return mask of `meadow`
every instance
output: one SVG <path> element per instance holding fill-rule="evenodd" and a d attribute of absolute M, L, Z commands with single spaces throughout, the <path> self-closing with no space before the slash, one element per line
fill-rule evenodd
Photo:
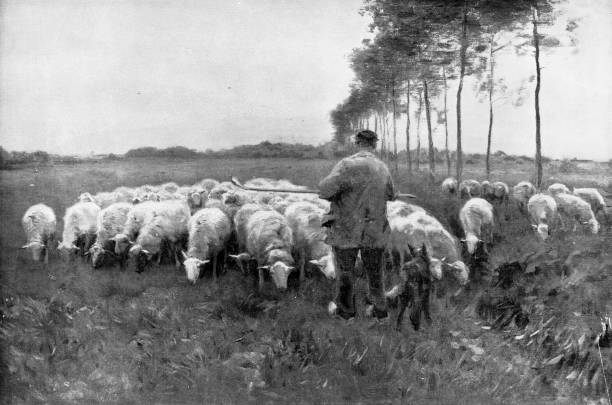
<path fill-rule="evenodd" d="M 252 284 L 229 262 L 217 285 L 207 275 L 194 286 L 187 283 L 184 272 L 169 264 L 154 266 L 140 274 L 117 266 L 95 269 L 80 259 L 64 262 L 53 249 L 48 267 L 32 262 L 31 257 L 18 248 L 26 241 L 19 221 L 28 206 L 42 201 L 52 207 L 58 216 L 58 239 L 61 234 L 63 212 L 81 192 L 109 191 L 120 185 L 156 184 L 171 181 L 187 185 L 207 177 L 226 181 L 233 175 L 245 180 L 255 177 L 283 178 L 314 188 L 336 162 L 332 160 L 265 159 L 214 159 L 191 161 L 133 159 L 121 161 L 33 167 L 0 171 L 0 334 L 2 355 L 0 396 L 5 403 L 211 403 L 338 403 L 547 404 L 606 403 L 606 383 L 612 382 L 612 357 L 609 340 L 601 339 L 599 347 L 593 341 L 601 331 L 600 318 L 612 315 L 612 233 L 608 223 L 598 235 L 559 232 L 546 243 L 538 242 L 528 222 L 512 205 L 504 212 L 491 255 L 480 279 L 461 289 L 452 279 L 437 285 L 432 304 L 432 322 L 415 332 L 406 318 L 401 332 L 395 331 L 393 322 L 381 323 L 363 316 L 363 304 L 359 301 L 360 316 L 350 322 L 329 317 L 325 307 L 333 295 L 333 284 L 314 274 L 301 286 L 291 279 L 289 291 L 280 294 L 269 284 L 262 294 L 256 294 Z M 443 196 L 437 185 L 430 185 L 424 172 L 409 177 L 401 164 L 395 179 L 400 190 L 418 195 L 416 202 L 449 226 L 459 201 Z M 612 170 L 606 163 L 578 163 L 568 171 L 551 161 L 545 168 L 547 183 L 559 181 L 571 186 L 595 186 L 612 195 Z M 512 184 L 531 177 L 532 163 L 515 159 L 495 161 L 492 177 Z M 495 268 L 516 261 L 522 270 L 502 289 Z M 464 178 L 483 179 L 483 163 L 473 162 L 465 167 Z M 362 295 L 366 281 L 359 279 L 357 293 Z M 444 179 L 445 167 L 439 167 L 435 177 Z M 394 275 L 389 273 L 387 284 L 393 283 Z"/>

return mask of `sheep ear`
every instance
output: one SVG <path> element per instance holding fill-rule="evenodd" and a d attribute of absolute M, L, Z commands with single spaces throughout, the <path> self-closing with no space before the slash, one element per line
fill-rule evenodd
<path fill-rule="evenodd" d="M 22 246 L 21 245 L 20 249 L 26 249 L 31 245 L 27 244 Z"/>
<path fill-rule="evenodd" d="M 198 266 L 202 267 L 206 264 L 210 262 L 210 260 L 201 260 L 200 262 L 199 260 Z"/>
<path fill-rule="evenodd" d="M 466 241 L 466 239 L 461 239 L 460 242 L 465 243 Z"/>
<path fill-rule="evenodd" d="M 187 260 L 189 257 L 185 251 L 183 249 L 181 252 L 184 259 Z"/>
<path fill-rule="evenodd" d="M 319 260 L 309 260 L 309 263 L 317 266 L 321 267 L 321 262 L 320 264 Z"/>
<path fill-rule="evenodd" d="M 90 251 L 89 249 L 88 251 L 87 251 L 84 253 L 82 254 L 85 256 L 89 256 L 91 252 Z"/>
<path fill-rule="evenodd" d="M 290 273 L 295 270 L 295 267 L 293 266 L 288 266 L 287 268 L 287 272 Z"/>
<path fill-rule="evenodd" d="M 270 268 L 270 266 L 268 265 L 264 265 L 266 266 L 259 266 L 258 269 L 260 269 L 269 270 Z"/>

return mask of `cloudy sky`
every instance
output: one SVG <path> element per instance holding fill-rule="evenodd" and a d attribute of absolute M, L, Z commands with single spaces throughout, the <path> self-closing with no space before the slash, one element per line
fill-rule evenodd
<path fill-rule="evenodd" d="M 0 26 L 0 145 L 10 150 L 45 150 L 56 153 L 124 152 L 133 147 L 183 145 L 201 150 L 223 148 L 266 140 L 319 144 L 330 139 L 333 130 L 329 122 L 329 111 L 346 97 L 353 75 L 346 58 L 368 33 L 368 18 L 358 15 L 361 0 L 283 0 L 199 1 L 123 0 L 94 1 L 72 0 L 36 1 L 2 0 Z M 571 0 L 570 13 L 582 18 L 576 31 L 578 47 L 564 48 L 542 55 L 543 77 L 541 101 L 544 154 L 556 157 L 582 157 L 605 160 L 612 157 L 612 19 L 612 3 L 606 0 Z M 500 52 L 497 70 L 512 89 L 523 85 L 528 96 L 519 108 L 504 100 L 498 102 L 493 148 L 523 154 L 533 155 L 533 83 L 528 80 L 533 73 L 533 59 Z M 488 106 L 478 102 L 469 84 L 464 100 L 465 150 L 478 152 L 484 149 Z M 443 128 L 435 130 L 435 143 L 442 145 Z M 454 137 L 454 123 L 449 129 Z"/>

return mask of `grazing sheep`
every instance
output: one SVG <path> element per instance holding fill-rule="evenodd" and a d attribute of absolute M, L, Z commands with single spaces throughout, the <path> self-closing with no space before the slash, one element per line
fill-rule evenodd
<path fill-rule="evenodd" d="M 112 193 L 116 195 L 118 199 L 118 202 L 132 202 L 135 194 L 133 189 L 124 186 L 120 186 L 120 187 L 115 188 Z"/>
<path fill-rule="evenodd" d="M 179 185 L 174 182 L 167 182 L 158 186 L 160 190 L 163 190 L 169 193 L 174 193 L 179 190 Z"/>
<path fill-rule="evenodd" d="M 94 240 L 96 232 L 97 222 L 97 217 L 100 211 L 100 207 L 96 204 L 92 202 L 79 202 L 66 209 L 65 217 L 63 218 L 64 226 L 62 241 L 58 243 L 58 249 L 66 258 L 71 253 L 75 253 L 79 252 L 83 254 L 88 251 Z"/>
<path fill-rule="evenodd" d="M 508 204 L 509 196 L 509 188 L 505 182 L 498 181 L 491 183 L 485 180 L 481 183 L 482 191 L 482 197 L 488 201 L 492 203 L 503 203 Z"/>
<path fill-rule="evenodd" d="M 114 241 L 112 238 L 123 231 L 129 213 L 132 208 L 131 204 L 124 202 L 115 203 L 100 211 L 97 218 L 96 241 L 89 250 L 93 267 L 96 268 L 100 267 L 104 261 L 105 256 L 110 253 L 115 257 L 114 248 Z M 121 267 L 123 267 L 125 262 L 125 255 L 119 257 Z"/>
<path fill-rule="evenodd" d="M 571 192 L 568 187 L 567 188 L 564 184 L 558 183 L 554 183 L 548 187 L 548 193 L 553 196 L 560 193 L 569 194 L 571 194 Z"/>
<path fill-rule="evenodd" d="M 557 208 L 562 218 L 564 217 L 571 222 L 577 221 L 581 224 L 587 226 L 592 234 L 597 234 L 599 230 L 599 224 L 595 217 L 590 204 L 579 197 L 571 194 L 560 193 L 553 196 L 557 204 Z M 576 225 L 574 222 L 573 230 L 575 231 Z"/>
<path fill-rule="evenodd" d="M 529 199 L 527 207 L 531 220 L 533 229 L 535 230 L 542 240 L 546 240 L 550 234 L 550 226 L 557 217 L 557 205 L 555 201 L 551 196 L 539 193 L 534 195 Z"/>
<path fill-rule="evenodd" d="M 127 215 L 127 218 L 123 230 L 112 238 L 115 243 L 115 254 L 119 256 L 123 256 L 132 244 L 145 222 L 147 216 L 153 212 L 156 202 L 150 201 L 145 201 L 145 202 L 132 206 Z"/>
<path fill-rule="evenodd" d="M 459 186 L 459 191 L 462 198 L 466 198 L 479 197 L 481 194 L 481 185 L 477 180 L 469 179 L 461 182 Z"/>
<path fill-rule="evenodd" d="M 226 193 L 231 190 L 235 190 L 237 188 L 230 182 L 222 182 L 212 188 L 209 193 L 208 198 L 211 199 L 216 199 L 221 200 L 222 195 Z"/>
<path fill-rule="evenodd" d="M 590 204 L 594 215 L 598 215 L 599 212 L 605 212 L 606 205 L 605 201 L 603 197 L 597 189 L 593 188 L 574 188 L 573 194 L 581 198 Z"/>
<path fill-rule="evenodd" d="M 464 233 L 466 237 L 464 241 L 467 245 L 468 252 L 473 255 L 479 243 L 483 243 L 481 238 L 483 234 L 487 234 L 488 238 L 488 242 L 492 241 L 492 235 L 494 220 L 493 206 L 488 202 L 481 198 L 472 198 L 466 202 L 460 211 L 459 216 Z"/>
<path fill-rule="evenodd" d="M 199 186 L 203 188 L 208 193 L 216 186 L 220 183 L 218 181 L 213 179 L 208 178 L 203 180 L 193 185 L 195 186 Z"/>
<path fill-rule="evenodd" d="M 116 202 L 118 202 L 118 197 L 115 193 L 111 192 L 100 192 L 93 196 L 94 202 L 102 209 L 107 207 Z"/>
<path fill-rule="evenodd" d="M 56 219 L 53 209 L 44 204 L 40 203 L 32 206 L 27 209 L 22 219 L 22 224 L 26 237 L 26 244 L 21 247 L 21 249 L 31 249 L 33 261 L 40 261 L 42 253 L 44 256 L 44 263 L 48 265 L 48 250 L 53 239 L 56 227 Z"/>
<path fill-rule="evenodd" d="M 399 296 L 399 308 L 396 323 L 396 329 L 400 332 L 405 310 L 410 304 L 410 319 L 414 330 L 419 330 L 421 315 L 422 313 L 427 321 L 431 322 L 429 301 L 432 288 L 432 278 L 429 269 L 431 267 L 430 258 L 426 245 L 423 245 L 419 252 L 415 252 L 411 246 L 410 248 L 412 259 L 402 266 L 400 272 L 401 282 L 385 294 L 387 299 L 393 299 Z"/>
<path fill-rule="evenodd" d="M 222 196 L 222 201 L 225 208 L 223 210 L 226 215 L 230 218 L 232 222 L 234 217 L 239 209 L 244 205 L 253 201 L 250 198 L 246 193 L 236 190 L 230 190 Z"/>
<path fill-rule="evenodd" d="M 407 203 L 399 200 L 392 201 L 387 201 L 387 217 L 390 218 L 397 216 L 406 217 L 415 212 L 419 212 L 426 213 L 425 209 L 419 206 L 412 204 Z"/>
<path fill-rule="evenodd" d="M 264 210 L 271 210 L 270 206 L 252 203 L 249 203 L 242 206 L 236 213 L 233 220 L 237 240 L 238 248 L 239 252 L 244 252 L 246 250 L 247 232 L 247 225 L 248 221 L 252 215 L 256 212 Z"/>
<path fill-rule="evenodd" d="M 178 252 L 182 250 L 188 234 L 188 222 L 190 218 L 190 213 L 189 208 L 186 203 L 175 201 L 164 201 L 154 205 L 153 209 L 145 218 L 145 223 L 139 233 L 134 245 L 129 249 L 129 255 L 136 259 L 137 268 L 136 272 L 142 272 L 149 263 L 153 257 L 157 255 L 158 261 L 158 265 L 161 261 L 162 255 L 162 243 L 165 243 L 169 248 L 171 256 L 175 259 L 175 267 L 180 268 L 180 261 Z"/>
<path fill-rule="evenodd" d="M 212 257 L 213 275 L 214 279 L 217 280 L 219 254 L 223 254 L 231 233 L 231 224 L 227 215 L 217 208 L 204 208 L 196 213 L 189 221 L 189 233 L 188 252 L 182 252 L 184 259 L 184 265 L 188 281 L 194 285 L 200 276 L 201 269 L 211 260 L 208 259 Z"/>
<path fill-rule="evenodd" d="M 294 270 L 293 264 L 294 262 L 291 252 L 293 245 L 293 237 L 292 232 L 284 216 L 274 211 L 258 211 L 252 215 L 247 224 L 247 250 L 251 257 L 255 258 L 258 264 L 259 282 L 258 284 L 260 292 L 262 290 L 264 278 L 263 270 L 268 270 L 276 286 L 280 290 L 286 290 L 289 273 Z"/>
<path fill-rule="evenodd" d="M 529 199 L 536 193 L 536 189 L 534 185 L 527 181 L 522 181 L 513 187 L 513 198 L 517 203 L 520 212 L 525 213 Z"/>
<path fill-rule="evenodd" d="M 429 261 L 431 275 L 437 279 L 441 279 L 443 269 L 451 272 L 460 284 L 467 284 L 469 277 L 469 272 L 467 267 L 460 259 L 457 240 L 433 217 L 424 212 L 415 212 L 405 217 L 390 217 L 389 222 L 390 230 L 389 249 L 392 253 L 399 256 L 400 268 L 404 263 L 406 255 L 410 255 L 410 246 L 420 246 L 425 245 L 433 258 Z"/>
<path fill-rule="evenodd" d="M 305 281 L 305 266 L 306 260 L 317 266 L 328 278 L 335 278 L 335 264 L 333 258 L 331 246 L 325 243 L 326 233 L 326 229 L 321 226 L 324 211 L 320 209 L 314 204 L 305 201 L 290 204 L 285 211 L 285 216 L 293 234 L 294 242 L 294 250 L 298 263 L 300 274 L 300 282 Z"/>
<path fill-rule="evenodd" d="M 454 177 L 451 177 L 444 179 L 441 185 L 442 190 L 443 192 L 448 194 L 453 195 L 457 192 L 457 181 Z"/>

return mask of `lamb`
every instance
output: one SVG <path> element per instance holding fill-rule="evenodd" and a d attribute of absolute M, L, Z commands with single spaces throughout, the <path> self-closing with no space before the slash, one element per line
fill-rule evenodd
<path fill-rule="evenodd" d="M 112 238 L 123 231 L 129 213 L 132 208 L 131 204 L 124 202 L 119 202 L 113 204 L 99 212 L 97 219 L 96 241 L 89 250 L 93 267 L 97 268 L 101 266 L 107 253 L 111 253 L 114 257 L 114 241 Z M 125 255 L 119 257 L 121 268 L 125 263 Z"/>
<path fill-rule="evenodd" d="M 399 200 L 394 200 L 396 201 L 391 201 L 387 202 L 387 217 L 390 218 L 397 216 L 407 217 L 409 215 L 415 212 L 419 212 L 426 213 L 425 209 L 419 206 L 412 204 L 407 203 Z"/>
<path fill-rule="evenodd" d="M 135 242 L 129 251 L 129 256 L 136 259 L 137 268 L 136 272 L 142 272 L 149 263 L 153 257 L 157 255 L 158 261 L 158 265 L 161 261 L 162 253 L 162 243 L 169 245 L 171 255 L 174 257 L 176 267 L 180 268 L 180 262 L 178 252 L 182 249 L 188 234 L 188 222 L 190 218 L 190 214 L 189 207 L 185 203 L 177 201 L 167 201 L 155 204 L 152 209 L 145 217 L 145 224 L 141 229 Z"/>
<path fill-rule="evenodd" d="M 196 213 L 189 221 L 189 237 L 188 252 L 182 252 L 184 259 L 184 265 L 188 281 L 194 285 L 200 276 L 200 272 L 204 265 L 210 261 L 209 258 L 212 258 L 213 274 L 214 279 L 217 280 L 218 264 L 218 256 L 224 252 L 226 244 L 230 237 L 231 231 L 231 224 L 227 215 L 217 208 L 204 208 Z"/>
<path fill-rule="evenodd" d="M 26 237 L 27 243 L 20 248 L 23 249 L 31 249 L 33 261 L 40 261 L 42 253 L 44 256 L 44 263 L 48 265 L 48 252 L 51 242 L 53 241 L 56 228 L 56 219 L 53 209 L 46 205 L 41 203 L 32 206 L 27 209 L 22 219 L 22 224 Z"/>
<path fill-rule="evenodd" d="M 324 212 L 315 205 L 309 202 L 295 202 L 288 206 L 285 212 L 285 216 L 293 234 L 294 240 L 294 251 L 298 261 L 301 284 L 305 279 L 305 264 L 307 260 L 318 267 L 327 278 L 335 278 L 336 271 L 331 246 L 325 243 L 326 231 L 321 225 Z"/>
<path fill-rule="evenodd" d="M 459 190 L 461 198 L 465 198 L 478 197 L 481 195 L 481 186 L 479 182 L 470 178 L 469 180 L 465 180 L 461 182 L 459 186 Z"/>
<path fill-rule="evenodd" d="M 525 213 L 526 208 L 529 200 L 536 192 L 535 186 L 531 183 L 527 181 L 522 181 L 513 187 L 513 197 L 516 201 L 520 212 Z"/>
<path fill-rule="evenodd" d="M 527 207 L 531 220 L 533 228 L 544 242 L 550 234 L 550 226 L 557 217 L 557 204 L 551 196 L 539 193 L 534 195 L 529 199 Z"/>
<path fill-rule="evenodd" d="M 568 187 L 567 188 L 564 184 L 558 183 L 554 183 L 548 187 L 548 193 L 553 196 L 560 193 L 569 194 L 571 194 L 571 192 Z"/>
<path fill-rule="evenodd" d="M 441 279 L 443 269 L 451 272 L 461 285 L 467 284 L 469 277 L 469 271 L 467 267 L 460 259 L 457 240 L 433 217 L 424 212 L 415 212 L 405 217 L 391 217 L 389 221 L 390 228 L 389 249 L 393 254 L 399 255 L 400 267 L 404 264 L 406 253 L 410 254 L 410 247 L 425 245 L 432 256 L 430 262 L 430 272 L 435 279 Z"/>
<path fill-rule="evenodd" d="M 598 215 L 599 212 L 605 212 L 606 204 L 604 199 L 597 189 L 593 188 L 574 188 L 573 194 L 581 198 L 590 204 L 594 215 Z"/>
<path fill-rule="evenodd" d="M 450 177 L 445 179 L 444 180 L 441 185 L 442 191 L 445 193 L 452 195 L 456 193 L 457 189 L 457 180 L 454 178 Z"/>
<path fill-rule="evenodd" d="M 579 197 L 571 194 L 559 193 L 553 196 L 557 204 L 558 211 L 562 216 L 567 218 L 572 222 L 575 220 L 588 227 L 593 234 L 597 234 L 599 230 L 599 224 L 595 217 L 590 204 Z M 574 225 L 574 231 L 575 229 L 575 223 Z"/>
<path fill-rule="evenodd" d="M 268 269 L 276 286 L 279 290 L 286 290 L 288 276 L 294 269 L 293 265 L 294 261 L 291 252 L 293 245 L 293 234 L 284 216 L 274 211 L 258 211 L 252 215 L 247 224 L 247 248 L 248 254 L 256 259 L 258 265 L 259 281 L 258 285 L 260 292 L 263 287 L 263 270 Z"/>
<path fill-rule="evenodd" d="M 63 220 L 64 226 L 62 241 L 58 243 L 58 249 L 66 258 L 71 253 L 81 252 L 83 254 L 88 250 L 94 241 L 97 224 L 97 217 L 100 211 L 100 207 L 96 204 L 92 202 L 78 202 L 67 209 Z"/>
<path fill-rule="evenodd" d="M 494 221 L 494 217 L 493 206 L 488 202 L 481 198 L 472 198 L 466 202 L 460 211 L 459 216 L 462 227 L 466 236 L 464 241 L 467 245 L 468 253 L 474 254 L 478 244 L 484 242 L 481 238 L 482 234 L 487 234 L 488 238 L 488 242 L 492 241 L 492 236 Z"/>

